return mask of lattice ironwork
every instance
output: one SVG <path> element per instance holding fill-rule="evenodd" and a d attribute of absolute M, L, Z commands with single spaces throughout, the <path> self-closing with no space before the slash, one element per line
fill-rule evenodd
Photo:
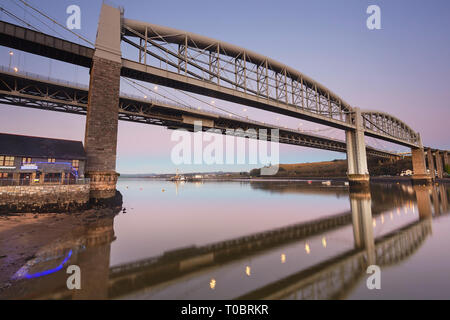
<path fill-rule="evenodd" d="M 229 129 L 235 130 L 240 129 L 244 131 L 266 129 L 270 133 L 270 129 L 278 129 L 280 143 L 309 147 L 339 152 L 346 152 L 346 142 L 318 135 L 310 134 L 291 129 L 269 126 L 263 123 L 246 119 L 240 119 L 229 117 L 219 113 L 200 111 L 190 107 L 179 105 L 156 99 L 147 99 L 121 94 L 119 101 L 119 119 L 121 120 L 166 126 L 171 129 L 182 128 L 193 130 L 193 123 L 187 123 L 182 116 L 192 116 L 200 120 L 204 119 L 204 130 L 212 128 L 220 130 L 225 135 Z M 45 110 L 71 113 L 83 115 L 87 114 L 88 96 L 88 88 L 76 84 L 48 78 L 40 78 L 36 75 L 4 72 L 0 72 L 0 103 Z M 373 148 L 367 146 L 367 152 L 369 156 L 385 158 L 396 157 L 396 154 Z M 235 131 L 237 135 L 241 131 Z M 208 127 L 207 123 L 213 124 Z"/>
<path fill-rule="evenodd" d="M 345 121 L 344 115 L 352 111 L 350 105 L 326 88 L 318 83 L 297 71 L 273 60 L 244 49 L 235 46 L 182 31 L 157 26 L 149 24 L 142 24 L 125 18 L 123 28 L 123 41 L 138 49 L 140 58 L 144 55 L 149 57 L 146 61 L 147 65 L 155 66 L 166 70 L 198 79 L 236 90 L 248 94 L 297 108 L 322 116 L 338 120 Z M 149 43 L 145 46 L 142 41 Z"/>
<path fill-rule="evenodd" d="M 122 41 L 137 49 L 140 62 L 144 60 L 146 66 L 151 66 L 168 71 L 167 78 L 172 73 L 185 76 L 186 85 L 184 89 L 189 87 L 189 77 L 206 83 L 217 85 L 217 90 L 230 89 L 235 91 L 234 96 L 256 98 L 258 103 L 270 102 L 272 107 L 292 108 L 300 112 L 303 116 L 307 115 L 306 119 L 320 123 L 339 127 L 339 123 L 347 126 L 341 128 L 351 128 L 353 124 L 352 119 L 355 110 L 341 98 L 322 85 L 296 70 L 264 56 L 233 45 L 184 31 L 127 19 L 123 19 Z M 373 136 L 385 140 L 399 142 L 409 146 L 419 146 L 420 142 L 418 135 L 401 121 L 390 115 L 379 112 L 364 112 L 364 127 Z M 167 81 L 170 87 L 171 81 Z"/>
<path fill-rule="evenodd" d="M 413 144 L 420 145 L 420 138 L 418 134 L 402 121 L 388 114 L 380 112 L 372 111 L 363 111 L 362 114 L 363 122 L 363 126 L 366 131 L 374 134 L 387 136 Z"/>

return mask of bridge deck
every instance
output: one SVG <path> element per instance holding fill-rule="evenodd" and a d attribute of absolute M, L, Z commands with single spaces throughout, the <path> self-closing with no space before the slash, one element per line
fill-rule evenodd
<path fill-rule="evenodd" d="M 235 131 L 241 128 L 246 134 L 263 129 L 267 130 L 268 138 L 270 138 L 271 129 L 279 129 L 279 139 L 280 143 L 309 147 L 339 152 L 346 152 L 346 143 L 339 140 L 264 123 L 242 118 L 230 117 L 226 115 L 209 111 L 202 111 L 189 107 L 157 100 L 150 100 L 122 94 L 119 101 L 119 120 L 166 126 L 171 129 L 185 128 L 190 131 L 194 131 L 194 120 L 202 121 L 203 130 L 216 129 L 225 135 L 231 128 L 236 136 L 243 135 L 243 131 Z M 4 67 L 0 72 L 0 103 L 38 109 L 86 115 L 88 102 L 88 88 L 82 85 L 58 80 L 45 78 L 32 74 L 13 73 L 6 71 Z M 386 158 L 398 156 L 394 153 L 380 150 L 367 146 L 366 149 L 369 156 Z M 256 138 L 250 134 L 249 138 Z"/>

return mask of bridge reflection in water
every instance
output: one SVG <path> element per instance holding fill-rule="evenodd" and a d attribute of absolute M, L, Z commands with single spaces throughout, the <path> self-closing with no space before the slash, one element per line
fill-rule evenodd
<path fill-rule="evenodd" d="M 246 268 L 241 271 L 248 277 L 253 276 L 251 261 L 289 250 L 293 246 L 304 245 L 308 259 L 288 274 L 279 274 L 254 282 L 252 286 L 229 289 L 223 298 L 252 299 L 328 299 L 345 298 L 366 275 L 368 265 L 378 264 L 381 268 L 399 263 L 416 252 L 432 232 L 432 220 L 448 213 L 448 191 L 444 186 L 432 187 L 401 185 L 372 186 L 371 193 L 349 193 L 346 189 L 315 186 L 305 186 L 290 182 L 253 182 L 250 187 L 269 192 L 294 193 L 332 193 L 339 197 L 349 197 L 351 211 L 315 220 L 266 231 L 203 246 L 183 248 L 166 252 L 162 255 L 121 265 L 110 267 L 110 247 L 115 238 L 113 227 L 115 218 L 104 218 L 90 224 L 75 232 L 73 236 L 40 250 L 33 265 L 29 266 L 28 273 L 38 275 L 43 271 L 55 268 L 69 251 L 73 253 L 66 265 L 79 265 L 82 271 L 82 290 L 68 290 L 66 286 L 67 275 L 65 269 L 49 274 L 19 280 L 9 289 L 0 294 L 0 298 L 52 299 L 161 298 L 209 298 L 208 292 L 225 283 L 209 275 L 229 272 L 230 268 L 242 268 L 243 262 Z M 332 241 L 339 241 L 333 235 L 345 228 L 351 228 L 354 240 L 346 248 L 325 257 L 311 254 L 310 241 L 319 238 L 323 247 L 332 246 Z M 416 208 L 413 202 L 417 202 L 418 215 L 411 221 L 378 236 L 374 230 L 377 222 L 383 224 L 392 219 L 395 212 L 399 213 L 400 208 Z M 278 263 L 282 264 L 291 257 L 283 252 Z M 377 188 L 390 188 L 392 192 L 377 192 Z"/>

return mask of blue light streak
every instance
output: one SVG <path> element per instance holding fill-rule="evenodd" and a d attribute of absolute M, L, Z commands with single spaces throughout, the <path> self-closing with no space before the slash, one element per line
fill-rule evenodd
<path fill-rule="evenodd" d="M 61 263 L 61 264 L 56 267 L 56 268 L 43 271 L 32 274 L 27 274 L 26 273 L 25 278 L 30 279 L 36 278 L 44 276 L 60 271 L 70 258 L 72 254 L 72 250 L 71 249 L 65 258 Z"/>

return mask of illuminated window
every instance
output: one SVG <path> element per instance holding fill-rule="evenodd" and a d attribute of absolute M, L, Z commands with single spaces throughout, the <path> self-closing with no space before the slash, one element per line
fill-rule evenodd
<path fill-rule="evenodd" d="M 56 159 L 54 158 L 48 158 L 48 163 L 55 163 Z"/>
<path fill-rule="evenodd" d="M 74 160 L 73 159 L 72 164 L 73 169 L 74 169 L 78 171 L 79 167 L 79 160 Z"/>
<path fill-rule="evenodd" d="M 32 160 L 32 158 L 30 157 L 23 157 L 22 160 L 22 164 L 31 164 Z"/>
<path fill-rule="evenodd" d="M 12 179 L 12 173 L 1 173 L 0 171 L 0 181 L 1 179 L 5 180 L 8 179 Z"/>
<path fill-rule="evenodd" d="M 10 156 L 0 156 L 0 166 L 13 166 L 14 164 L 14 157 Z"/>

